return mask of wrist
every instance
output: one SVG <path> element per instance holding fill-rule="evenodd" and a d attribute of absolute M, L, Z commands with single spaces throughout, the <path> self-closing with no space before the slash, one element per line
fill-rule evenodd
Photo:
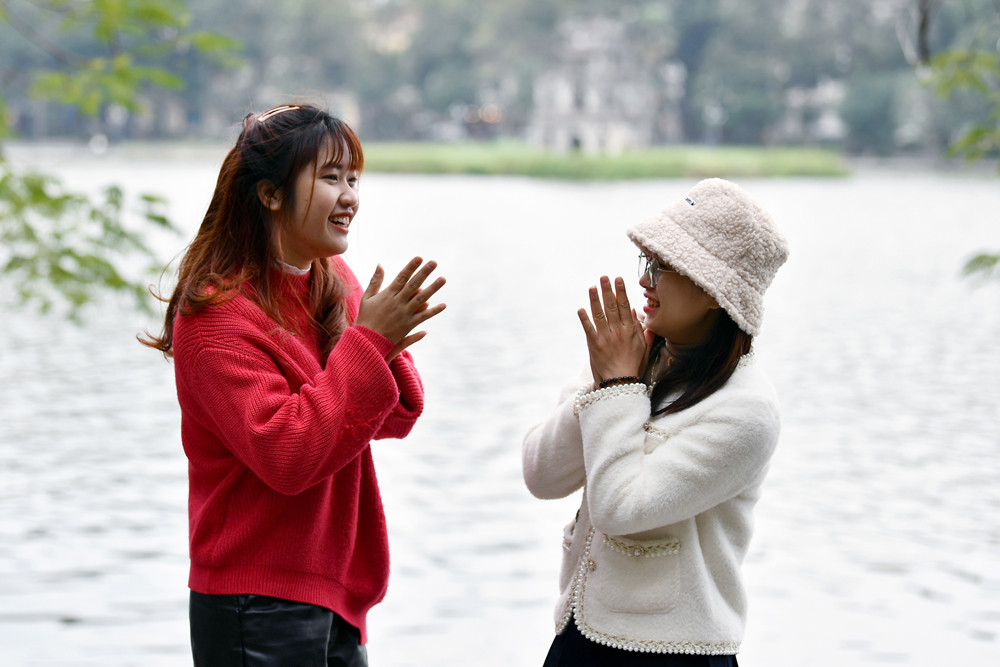
<path fill-rule="evenodd" d="M 609 378 L 602 380 L 598 383 L 598 388 L 603 389 L 614 386 L 626 384 L 640 383 L 640 378 L 636 376 L 628 376 L 622 376 Z"/>

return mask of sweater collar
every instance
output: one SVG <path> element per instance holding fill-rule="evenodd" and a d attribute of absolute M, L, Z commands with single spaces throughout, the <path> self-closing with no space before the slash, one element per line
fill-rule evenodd
<path fill-rule="evenodd" d="M 311 279 L 311 271 L 301 272 L 297 269 L 293 272 L 288 271 L 282 266 L 275 264 L 270 271 L 270 278 L 273 286 L 280 294 L 295 297 L 295 300 L 302 300 L 308 296 Z"/>

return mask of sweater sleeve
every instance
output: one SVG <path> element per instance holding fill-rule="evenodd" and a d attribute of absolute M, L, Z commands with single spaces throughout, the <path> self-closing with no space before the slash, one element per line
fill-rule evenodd
<path fill-rule="evenodd" d="M 375 439 L 390 438 L 402 438 L 409 434 L 418 418 L 422 413 L 424 406 L 424 398 L 422 382 L 410 354 L 404 350 L 390 362 L 389 367 L 399 389 L 399 399 L 376 435 Z"/>
<path fill-rule="evenodd" d="M 753 483 L 766 468 L 777 440 L 778 417 L 776 404 L 767 397 L 742 392 L 723 401 L 716 400 L 675 430 L 667 431 L 648 425 L 650 401 L 642 385 L 627 385 L 593 392 L 581 398 L 578 405 L 587 480 L 587 494 L 591 519 L 594 526 L 607 534 L 626 535 L 653 529 L 691 518 L 736 496 Z"/>
<path fill-rule="evenodd" d="M 585 472 L 580 425 L 574 410 L 574 405 L 577 395 L 588 380 L 582 375 L 564 388 L 555 411 L 544 421 L 531 428 L 525 436 L 522 446 L 522 472 L 528 490 L 535 496 L 542 499 L 554 499 L 566 497 L 584 486 Z"/>
<path fill-rule="evenodd" d="M 283 494 L 294 495 L 332 475 L 358 456 L 368 445 L 399 401 L 399 389 L 383 357 L 392 349 L 390 341 L 364 327 L 352 326 L 347 329 L 328 357 L 327 366 L 294 393 L 272 355 L 276 353 L 250 334 L 197 335 L 201 342 L 184 361 L 184 371 L 177 380 L 196 417 L 222 440 L 222 444 L 269 486 Z"/>
<path fill-rule="evenodd" d="M 374 439 L 393 438 L 402 438 L 409 434 L 424 408 L 424 396 L 422 382 L 409 351 L 404 350 L 389 363 L 389 368 L 398 387 L 398 401 L 375 436 Z M 349 287 L 350 296 L 348 302 L 348 319 L 353 322 L 358 313 L 363 290 L 355 274 L 339 255 L 333 258 L 333 268 Z"/>

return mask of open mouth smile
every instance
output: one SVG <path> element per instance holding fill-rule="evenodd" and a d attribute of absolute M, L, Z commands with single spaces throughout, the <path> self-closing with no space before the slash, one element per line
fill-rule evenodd
<path fill-rule="evenodd" d="M 330 217 L 329 222 L 345 230 L 349 228 L 349 227 L 353 218 L 349 215 L 344 214 Z"/>

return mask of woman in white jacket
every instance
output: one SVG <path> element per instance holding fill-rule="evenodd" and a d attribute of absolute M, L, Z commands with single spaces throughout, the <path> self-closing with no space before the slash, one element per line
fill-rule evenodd
<path fill-rule="evenodd" d="M 566 391 L 553 415 L 530 430 L 523 444 L 523 472 L 528 489 L 539 498 L 562 498 L 583 487 L 581 507 L 563 535 L 564 557 L 554 639 L 544 667 L 583 667 L 589 665 L 734 666 L 744 630 L 746 601 L 739 571 L 752 531 L 752 515 L 779 432 L 777 397 L 769 380 L 753 359 L 751 343 L 761 324 L 763 294 L 788 254 L 786 242 L 766 212 L 735 184 L 717 178 L 698 182 L 689 195 L 627 233 L 640 250 L 640 283 L 646 299 L 643 324 L 629 304 L 621 277 L 590 289 L 590 312 L 579 310 L 590 353 L 590 373 Z"/>

